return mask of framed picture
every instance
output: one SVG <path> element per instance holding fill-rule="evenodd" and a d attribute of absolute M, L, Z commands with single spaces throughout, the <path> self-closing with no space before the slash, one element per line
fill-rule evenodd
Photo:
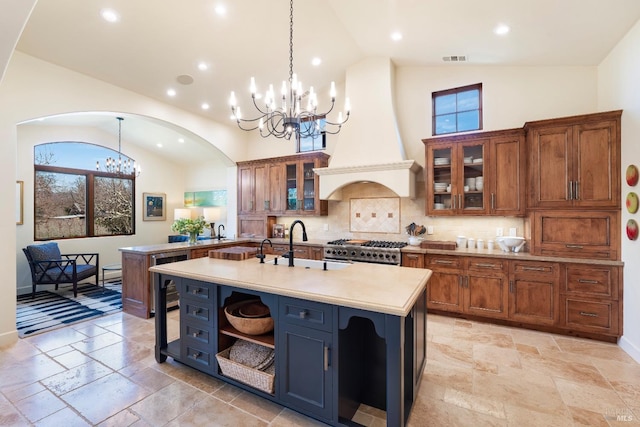
<path fill-rule="evenodd" d="M 166 220 L 166 194 L 162 193 L 143 193 L 143 221 L 162 221 Z"/>
<path fill-rule="evenodd" d="M 284 238 L 285 236 L 285 228 L 283 224 L 274 224 L 273 226 L 272 237 L 275 238 Z"/>
<path fill-rule="evenodd" d="M 16 225 L 22 225 L 24 220 L 23 215 L 24 197 L 23 188 L 24 184 L 23 181 L 16 181 L 16 197 L 15 201 L 16 211 Z"/>

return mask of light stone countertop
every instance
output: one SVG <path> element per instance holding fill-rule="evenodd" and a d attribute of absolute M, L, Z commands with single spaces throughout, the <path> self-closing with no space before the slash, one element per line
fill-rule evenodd
<path fill-rule="evenodd" d="M 208 282 L 303 299 L 405 317 L 423 292 L 432 270 L 364 263 L 353 263 L 339 270 L 308 269 L 300 266 L 291 268 L 285 265 L 260 264 L 259 259 L 253 258 L 242 261 L 221 260 L 206 257 L 151 267 L 150 271 Z M 267 256 L 266 262 L 275 257 Z M 279 258 L 281 263 L 288 260 Z"/>

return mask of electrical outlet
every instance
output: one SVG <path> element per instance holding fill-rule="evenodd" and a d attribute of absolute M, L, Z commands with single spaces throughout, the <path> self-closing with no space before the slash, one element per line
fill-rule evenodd
<path fill-rule="evenodd" d="M 326 223 L 324 225 L 324 231 L 328 231 L 329 229 L 329 225 L 330 224 Z"/>
<path fill-rule="evenodd" d="M 509 236 L 513 236 L 513 237 L 517 236 L 517 228 L 510 228 L 509 231 Z"/>
<path fill-rule="evenodd" d="M 498 227 L 496 230 L 496 236 L 498 237 L 502 237 L 504 232 L 502 227 Z"/>
<path fill-rule="evenodd" d="M 434 233 L 434 229 L 433 226 L 427 226 L 427 233 L 428 235 L 432 235 Z"/>

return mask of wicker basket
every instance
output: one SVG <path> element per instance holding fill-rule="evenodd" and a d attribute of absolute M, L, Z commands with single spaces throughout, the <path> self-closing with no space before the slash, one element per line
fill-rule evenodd
<path fill-rule="evenodd" d="M 274 383 L 275 375 L 254 369 L 233 361 L 229 359 L 230 348 L 229 348 L 216 354 L 216 358 L 223 374 L 272 395 L 274 391 Z"/>

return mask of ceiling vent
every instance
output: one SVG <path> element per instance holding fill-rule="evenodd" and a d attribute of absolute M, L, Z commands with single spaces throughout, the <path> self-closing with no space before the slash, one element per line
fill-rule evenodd
<path fill-rule="evenodd" d="M 443 57 L 443 61 L 448 62 L 465 62 L 467 61 L 467 57 L 464 55 L 452 55 L 450 56 L 445 56 Z"/>

